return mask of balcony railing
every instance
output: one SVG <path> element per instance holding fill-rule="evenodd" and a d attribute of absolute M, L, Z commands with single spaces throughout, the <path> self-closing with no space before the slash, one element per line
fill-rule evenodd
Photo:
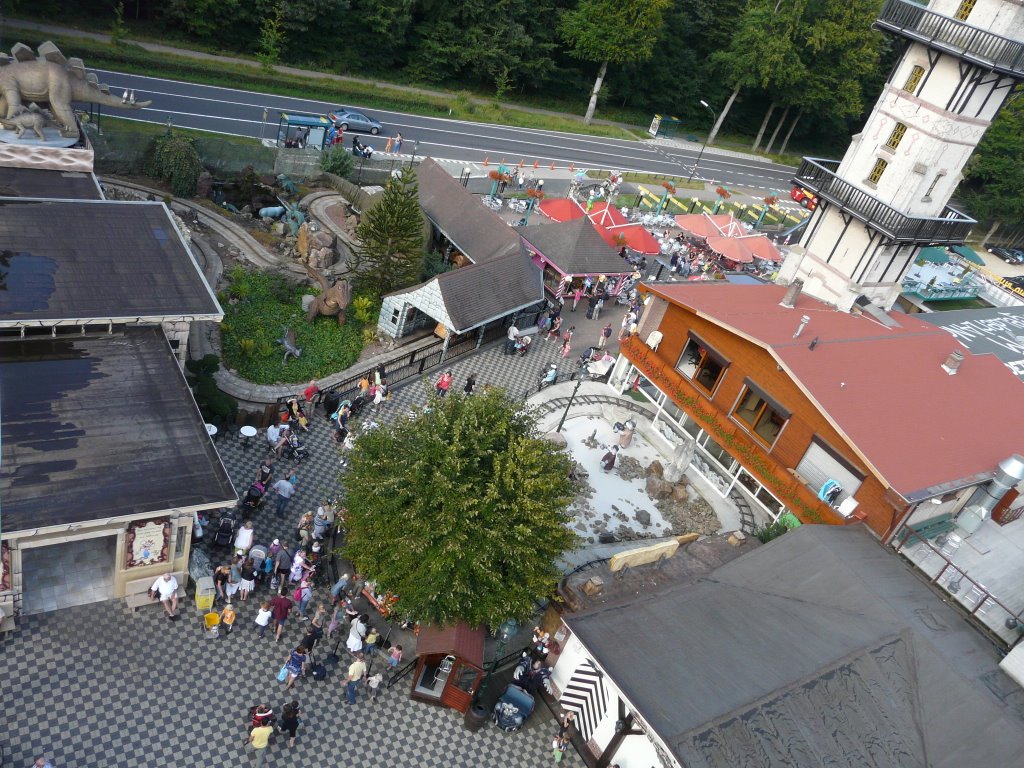
<path fill-rule="evenodd" d="M 1024 79 L 1024 44 L 934 12 L 916 3 L 905 0 L 886 0 L 874 27 L 898 34 L 944 52 L 950 53 L 973 63 L 1001 73 Z"/>
<path fill-rule="evenodd" d="M 980 292 L 980 286 L 970 285 L 958 285 L 954 286 L 940 285 L 932 285 L 926 282 L 908 279 L 903 281 L 902 288 L 904 293 L 914 294 L 925 300 L 931 301 L 969 299 L 977 297 Z"/>
<path fill-rule="evenodd" d="M 940 217 L 916 217 L 904 213 L 842 178 L 836 172 L 840 161 L 814 158 L 804 158 L 793 181 L 798 185 L 811 190 L 820 197 L 832 203 L 895 242 L 924 245 L 947 245 L 962 244 L 976 221 L 957 210 L 947 206 Z"/>

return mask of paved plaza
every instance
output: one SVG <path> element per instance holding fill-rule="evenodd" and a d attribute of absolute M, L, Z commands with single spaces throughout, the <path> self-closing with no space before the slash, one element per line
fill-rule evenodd
<path fill-rule="evenodd" d="M 277 735 L 268 752 L 268 766 L 406 766 L 534 768 L 552 761 L 550 746 L 556 726 L 546 706 L 541 703 L 523 732 L 505 735 L 489 724 L 475 734 L 464 729 L 460 713 L 409 700 L 409 677 L 382 691 L 375 703 L 362 696 L 356 707 L 345 707 L 342 679 L 346 658 L 331 667 L 325 683 L 302 678 L 288 694 L 274 678 L 289 650 L 298 643 L 307 625 L 290 618 L 282 643 L 256 638 L 252 622 L 260 599 L 268 594 L 264 586 L 238 606 L 236 629 L 228 638 L 205 638 L 191 595 L 181 606 L 182 620 L 170 623 L 159 606 L 145 607 L 133 615 L 120 599 L 23 616 L 17 631 L 0 640 L 7 720 L 0 728 L 0 739 L 9 742 L 14 766 L 29 765 L 34 756 L 46 753 L 58 768 L 190 766 L 244 766 L 255 762 L 250 750 L 242 747 L 249 707 L 266 700 L 277 709 L 293 698 L 301 703 L 304 722 L 293 750 Z M 276 461 L 275 478 L 295 472 L 299 489 L 281 518 L 276 515 L 274 494 L 253 517 L 257 543 L 293 542 L 298 516 L 339 491 L 340 448 L 332 442 L 324 415 L 318 412 L 306 436 L 311 458 L 299 464 Z M 616 332 L 624 309 L 618 306 L 597 321 L 576 323 L 580 333 L 568 358 L 559 358 L 557 342 L 536 341 L 527 357 L 504 356 L 500 342 L 453 362 L 456 390 L 460 391 L 468 374 L 476 373 L 479 386 L 502 386 L 519 399 L 534 392 L 542 372 L 554 361 L 564 376 L 576 371 L 576 357 L 605 322 L 614 322 Z M 216 446 L 238 491 L 244 492 L 266 452 L 262 436 L 246 446 L 234 432 L 218 436 Z M 376 418 L 382 421 L 400 418 L 431 398 L 436 372 L 397 387 Z M 198 546 L 209 553 L 215 565 L 227 559 L 228 549 L 211 549 L 212 529 Z M 415 640 L 395 628 L 391 640 L 411 649 Z M 582 766 L 580 758 L 570 750 L 561 765 Z M 371 623 L 388 630 L 379 615 L 370 608 Z M 322 586 L 312 604 L 328 594 Z M 568 322 L 585 315 L 566 313 Z"/>

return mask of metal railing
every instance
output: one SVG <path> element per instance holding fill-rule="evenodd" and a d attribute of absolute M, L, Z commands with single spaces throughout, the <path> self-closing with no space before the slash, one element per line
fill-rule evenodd
<path fill-rule="evenodd" d="M 813 191 L 821 197 L 846 211 L 895 242 L 926 245 L 933 244 L 962 244 L 976 221 L 950 206 L 945 207 L 941 217 L 919 217 L 906 214 L 856 186 L 838 175 L 839 161 L 816 158 L 804 158 L 793 180 L 797 184 Z"/>
<path fill-rule="evenodd" d="M 874 24 L 876 28 L 899 34 L 939 50 L 951 53 L 972 62 L 1001 73 L 1024 78 L 1024 44 L 930 10 L 917 3 L 906 0 L 887 0 Z"/>
<path fill-rule="evenodd" d="M 937 285 L 931 285 L 925 282 L 913 280 L 905 280 L 902 285 L 903 292 L 917 295 L 926 300 L 948 300 L 970 298 L 976 298 L 980 292 L 980 286 L 970 285 L 945 286 Z"/>
<path fill-rule="evenodd" d="M 974 591 L 978 593 L 977 601 L 969 605 L 959 600 L 955 601 L 985 632 L 998 639 L 999 643 L 1013 645 L 999 635 L 994 628 L 983 619 L 994 605 L 1004 613 L 1003 625 L 1008 629 L 1017 628 L 1019 632 L 1024 630 L 1024 612 L 1015 612 L 993 595 L 984 585 L 972 578 L 938 549 L 924 536 L 908 525 L 904 525 L 897 536 L 899 541 L 895 548 L 896 552 L 901 554 L 929 578 L 930 582 L 952 595 Z M 928 550 L 923 558 L 917 559 L 917 552 L 911 555 L 902 551 L 906 546 L 918 542 Z M 942 564 L 934 576 L 924 568 L 925 563 L 933 557 L 939 558 Z"/>

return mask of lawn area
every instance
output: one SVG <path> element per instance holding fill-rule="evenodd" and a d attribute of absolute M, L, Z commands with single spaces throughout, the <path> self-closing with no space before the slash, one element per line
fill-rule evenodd
<path fill-rule="evenodd" d="M 52 40 L 68 56 L 83 57 L 88 68 L 99 68 L 205 84 L 336 103 L 354 103 L 369 110 L 382 109 L 421 115 L 556 131 L 572 132 L 603 137 L 634 139 L 636 135 L 618 126 L 596 124 L 586 125 L 579 119 L 539 113 L 502 105 L 493 99 L 483 99 L 468 92 L 426 93 L 338 76 L 302 76 L 278 71 L 266 72 L 255 61 L 251 64 L 206 61 L 201 59 L 151 51 L 132 44 L 113 45 L 85 38 L 45 34 L 31 29 L 18 28 L 15 23 L 7 29 L 7 35 L 35 47 L 46 39 Z"/>
<path fill-rule="evenodd" d="M 224 364 L 251 382 L 259 384 L 298 383 L 321 377 L 346 369 L 355 363 L 362 349 L 361 328 L 350 312 L 346 325 L 339 327 L 335 318 L 321 317 L 308 324 L 301 308 L 301 296 L 317 291 L 309 285 L 290 283 L 279 275 L 247 270 L 236 266 L 228 275 L 229 285 L 220 296 L 225 312 L 221 333 Z M 295 331 L 297 347 L 303 351 L 301 357 L 283 362 L 284 348 L 276 341 L 281 338 L 286 327 Z"/>

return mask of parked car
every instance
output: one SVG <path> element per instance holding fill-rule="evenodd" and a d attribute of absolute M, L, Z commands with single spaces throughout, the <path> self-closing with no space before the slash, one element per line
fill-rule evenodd
<path fill-rule="evenodd" d="M 1010 248 L 1006 250 L 1008 250 L 1017 257 L 1019 263 L 1024 263 L 1024 249 L 1016 248 Z"/>
<path fill-rule="evenodd" d="M 1021 263 L 1021 261 L 1016 254 L 1015 254 L 1008 249 L 1001 247 L 993 247 L 987 249 L 990 253 L 1007 262 L 1013 264 Z"/>
<path fill-rule="evenodd" d="M 384 128 L 380 122 L 360 111 L 348 107 L 340 106 L 328 113 L 327 117 L 337 126 L 346 131 L 350 130 L 365 131 L 377 136 Z"/>

